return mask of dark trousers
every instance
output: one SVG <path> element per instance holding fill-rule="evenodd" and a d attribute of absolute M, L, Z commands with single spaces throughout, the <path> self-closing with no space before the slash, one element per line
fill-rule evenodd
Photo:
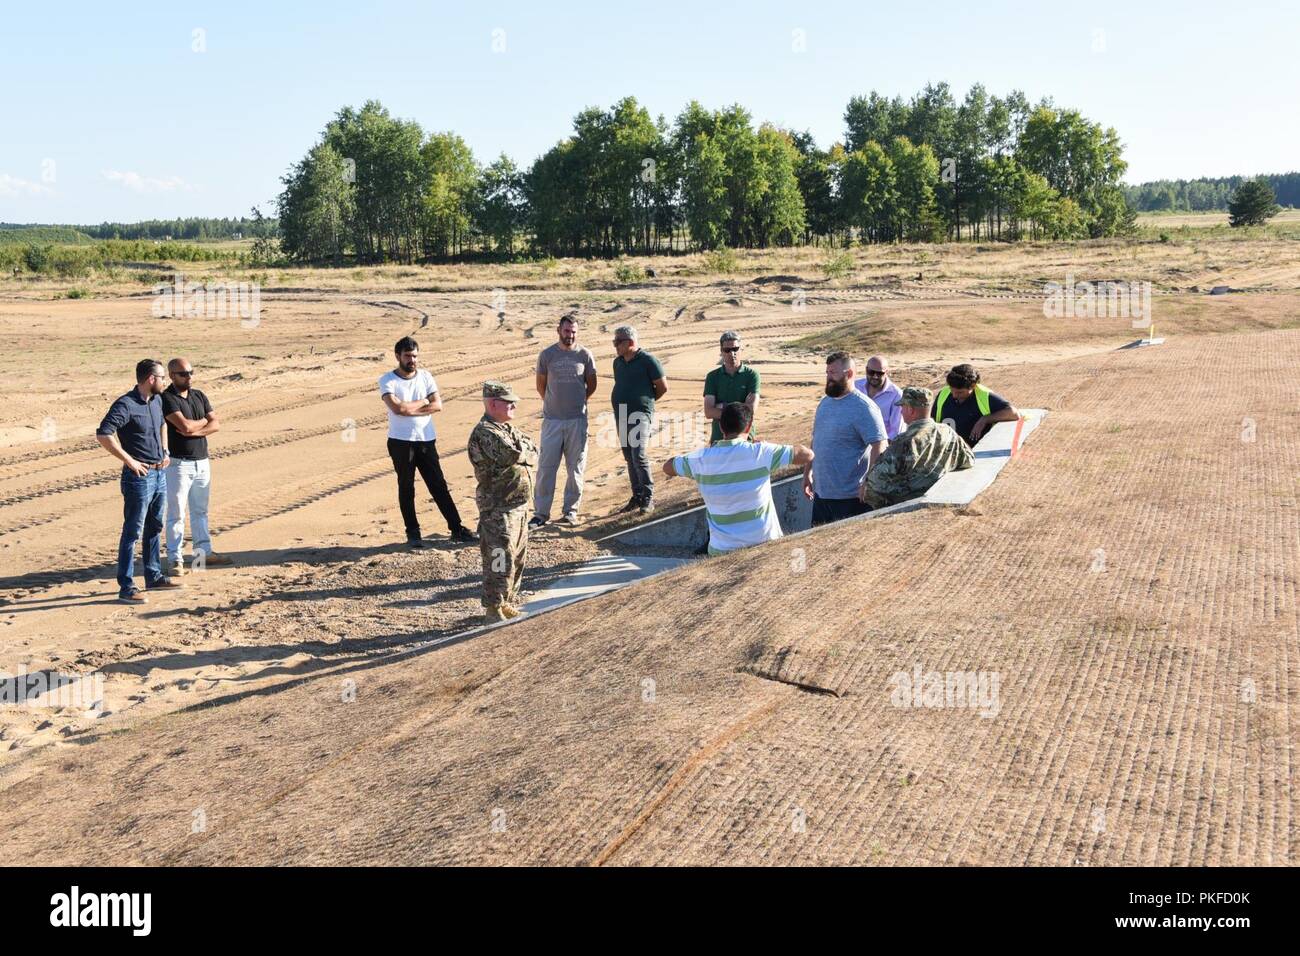
<path fill-rule="evenodd" d="M 159 554 L 165 493 L 164 472 L 151 467 L 143 478 L 123 467 L 120 480 L 123 503 L 124 523 L 119 541 L 117 575 L 120 596 L 127 596 L 136 590 L 134 582 L 134 553 L 137 543 L 143 539 L 143 562 L 146 587 L 151 587 L 159 583 L 164 577 Z"/>
<path fill-rule="evenodd" d="M 410 441 L 388 438 L 388 448 L 398 480 L 398 501 L 408 538 L 420 536 L 420 527 L 415 505 L 415 476 L 417 469 L 452 532 L 462 527 L 460 516 L 448 488 L 440 466 L 435 441 Z"/>
<path fill-rule="evenodd" d="M 828 499 L 814 496 L 812 510 L 812 527 L 833 522 L 865 513 L 871 509 L 856 498 L 842 499 Z"/>
<path fill-rule="evenodd" d="M 627 465 L 632 491 L 632 497 L 639 503 L 644 504 L 652 501 L 654 484 L 646 447 L 647 442 L 643 441 L 624 442 L 621 447 Z"/>

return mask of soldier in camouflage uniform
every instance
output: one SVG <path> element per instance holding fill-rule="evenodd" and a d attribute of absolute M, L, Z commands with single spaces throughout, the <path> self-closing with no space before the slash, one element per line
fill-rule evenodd
<path fill-rule="evenodd" d="M 883 507 L 921 496 L 947 472 L 969 468 L 975 463 L 971 450 L 952 428 L 945 424 L 935 422 L 930 416 L 932 396 L 927 388 L 908 387 L 903 390 L 899 401 L 904 429 L 895 437 L 864 478 L 859 489 L 860 500 L 874 509 Z"/>
<path fill-rule="evenodd" d="M 482 601 L 488 623 L 519 616 L 520 584 L 526 555 L 528 530 L 538 453 L 532 442 L 511 423 L 518 398 L 508 385 L 489 381 L 484 383 L 482 393 L 486 413 L 471 432 L 467 450 L 477 478 L 476 500 L 480 516 L 479 532 L 484 574 L 484 592 Z"/>

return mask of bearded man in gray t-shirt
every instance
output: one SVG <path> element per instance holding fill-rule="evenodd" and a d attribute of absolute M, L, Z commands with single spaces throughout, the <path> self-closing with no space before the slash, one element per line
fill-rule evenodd
<path fill-rule="evenodd" d="M 578 525 L 578 508 L 582 496 L 588 433 L 587 401 L 597 388 L 597 375 L 594 357 L 590 350 L 576 345 L 578 329 L 576 319 L 567 315 L 561 318 L 557 326 L 558 342 L 539 353 L 536 371 L 536 388 L 543 401 L 543 419 L 540 454 L 535 483 L 534 516 L 530 522 L 530 528 L 540 528 L 548 522 L 555 491 L 557 470 L 562 456 L 566 466 L 566 481 L 561 521 L 572 526 Z"/>

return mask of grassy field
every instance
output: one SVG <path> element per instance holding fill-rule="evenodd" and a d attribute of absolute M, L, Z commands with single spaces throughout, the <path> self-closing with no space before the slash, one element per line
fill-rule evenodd
<path fill-rule="evenodd" d="M 702 255 L 635 261 L 658 276 L 622 285 L 610 261 L 247 270 L 218 263 L 178 264 L 189 282 L 250 281 L 261 285 L 261 320 L 153 315 L 149 274 L 0 278 L 0 670 L 103 674 L 107 711 L 0 709 L 0 818 L 15 853 L 57 862 L 307 861 L 612 862 L 1288 863 L 1293 774 L 1285 752 L 1295 676 L 1285 643 L 1296 571 L 1296 329 L 1300 322 L 1300 246 L 1265 229 L 1226 234 L 1212 227 L 1185 239 L 853 248 L 848 274 L 827 278 L 828 248 L 738 252 L 733 272 Z M 737 329 L 764 385 L 756 424 L 767 441 L 808 442 L 829 348 L 886 353 L 898 384 L 936 386 L 952 363 L 974 361 L 995 390 L 1051 415 L 993 488 L 961 514 L 904 516 L 864 536 L 859 525 L 827 529 L 717 562 L 696 562 L 653 582 L 434 652 L 481 620 L 479 549 L 454 546 L 428 498 L 418 503 L 433 549 L 405 550 L 376 384 L 398 336 L 415 334 L 446 403 L 436 422 L 442 465 L 462 516 L 476 515 L 466 438 L 482 412 L 481 381 L 502 379 L 521 393 L 520 426 L 535 437 L 541 424 L 532 373 L 560 315 L 576 313 L 601 375 L 592 415 L 608 410 L 612 328 L 631 323 L 667 370 L 663 422 L 695 416 L 722 330 Z M 235 566 L 186 575 L 184 591 L 154 594 L 144 609 L 116 605 L 112 561 L 122 515 L 116 468 L 91 433 L 141 357 L 188 356 L 223 422 L 212 442 L 214 544 Z M 632 520 L 615 512 L 629 495 L 621 451 L 593 437 L 580 527 L 533 535 L 524 587 L 539 588 L 608 550 L 598 539 Z M 1137 336 L 1128 319 L 1044 319 L 1043 286 L 1067 278 L 1151 281 L 1162 349 L 1119 350 Z M 954 712 L 898 712 L 880 688 L 918 662 L 941 670 L 1001 673 L 1007 703 L 997 721 Z M 699 501 L 692 484 L 674 479 L 655 495 L 663 515 Z M 514 842 L 476 839 L 497 805 L 509 813 Z M 220 824 L 209 839 L 187 842 L 190 810 L 203 805 Z M 345 679 L 361 689 L 354 711 L 331 710 Z M 789 842 L 791 807 L 807 810 L 808 840 Z M 269 839 L 281 809 L 312 825 Z M 1192 429 L 1177 394 L 1215 411 Z M 660 709 L 639 708 L 645 677 L 658 681 Z M 1106 834 L 1089 829 L 1093 806 L 1110 807 Z M 1239 708 L 1243 679 L 1260 687 L 1253 710 Z"/>
<path fill-rule="evenodd" d="M 245 266 L 239 261 L 252 247 L 251 240 L 171 244 L 192 251 L 201 261 L 155 258 L 135 262 L 122 258 L 134 250 L 156 251 L 158 245 L 125 243 L 109 246 L 109 264 L 102 267 L 71 266 L 65 275 L 0 271 L 0 295 L 50 299 L 64 298 L 73 287 L 80 297 L 109 297 L 140 292 L 179 272 L 190 283 L 235 282 L 257 283 L 267 292 L 279 289 L 314 289 L 341 292 L 397 291 L 446 292 L 503 289 L 596 291 L 612 288 L 671 288 L 676 286 L 744 282 L 771 276 L 778 285 L 797 285 L 803 288 L 854 288 L 913 283 L 926 288 L 952 286 L 994 292 L 1040 287 L 1044 281 L 1063 281 L 1066 270 L 1120 269 L 1128 279 L 1150 281 L 1160 290 L 1190 290 L 1196 277 L 1217 285 L 1225 278 L 1244 285 L 1234 271 L 1248 272 L 1300 238 L 1300 211 L 1289 211 L 1271 225 L 1233 230 L 1213 214 L 1193 218 L 1201 224 L 1186 224 L 1182 216 L 1146 216 L 1136 237 L 1059 243 L 960 243 L 857 246 L 847 250 L 825 246 L 733 251 L 726 272 L 717 268 L 721 257 L 706 253 L 621 259 L 553 259 L 496 264 L 397 264 L 341 266 Z M 70 256 L 85 255 L 87 247 L 66 247 Z M 656 271 L 655 279 L 641 278 L 646 268 Z"/>

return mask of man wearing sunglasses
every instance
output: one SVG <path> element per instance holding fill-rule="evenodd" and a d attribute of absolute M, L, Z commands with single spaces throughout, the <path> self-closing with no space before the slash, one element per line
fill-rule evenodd
<path fill-rule="evenodd" d="M 136 386 L 115 401 L 97 429 L 96 436 L 101 446 L 122 463 L 120 486 L 124 501 L 124 521 L 118 547 L 117 570 L 119 601 L 129 604 L 146 604 L 146 596 L 134 585 L 134 553 L 137 542 L 143 541 L 144 579 L 148 590 L 178 588 L 181 583 L 170 581 L 164 574 L 160 558 L 160 539 L 163 526 L 164 486 L 163 471 L 170 462 L 159 397 L 164 388 L 164 371 L 161 363 L 147 358 L 136 365 Z"/>
<path fill-rule="evenodd" d="M 855 379 L 854 386 L 875 402 L 880 411 L 885 424 L 887 438 L 893 440 L 902 428 L 902 418 L 900 401 L 903 391 L 890 379 L 888 362 L 881 356 L 873 355 L 867 360 L 864 379 Z"/>
<path fill-rule="evenodd" d="M 527 549 L 529 512 L 531 508 L 538 453 L 531 440 L 512 424 L 519 398 L 508 385 L 493 380 L 483 383 L 482 394 L 485 413 L 472 431 L 467 444 L 467 454 L 474 468 L 477 481 L 476 498 L 480 516 L 479 532 L 484 578 L 482 602 L 487 624 L 518 617 L 521 612 L 520 587 Z"/>
<path fill-rule="evenodd" d="M 716 444 L 725 438 L 721 424 L 722 409 L 731 402 L 742 403 L 749 408 L 751 422 L 756 410 L 759 399 L 760 377 L 758 371 L 740 361 L 741 345 L 739 334 L 733 331 L 725 331 L 720 338 L 721 364 L 706 375 L 704 386 L 704 414 L 712 423 L 710 445 Z"/>
<path fill-rule="evenodd" d="M 161 395 L 162 410 L 166 425 L 171 461 L 165 471 L 166 492 L 164 518 L 168 572 L 178 576 L 185 573 L 183 550 L 185 520 L 188 511 L 195 567 L 230 564 L 230 559 L 212 553 L 208 516 L 211 477 L 207 437 L 220 429 L 219 419 L 206 395 L 192 386 L 193 366 L 187 358 L 172 358 L 167 367 L 171 383 Z"/>

